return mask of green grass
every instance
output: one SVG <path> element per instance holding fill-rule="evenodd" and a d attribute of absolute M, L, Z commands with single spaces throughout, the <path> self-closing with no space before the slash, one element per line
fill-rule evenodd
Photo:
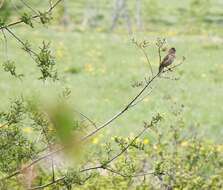
<path fill-rule="evenodd" d="M 58 96 L 68 86 L 72 91 L 70 99 L 71 105 L 87 115 L 99 125 L 122 109 L 141 88 L 132 88 L 133 81 L 140 81 L 149 76 L 149 68 L 143 55 L 131 42 L 131 38 L 134 37 L 139 41 L 144 39 L 154 42 L 157 37 L 166 37 L 170 46 L 176 47 L 178 61 L 182 56 L 186 56 L 186 62 L 174 73 L 167 74 L 170 77 L 178 77 L 181 79 L 177 81 L 160 79 L 153 84 L 154 89 L 151 95 L 141 104 L 126 113 L 111 125 L 109 130 L 103 130 L 110 135 L 121 134 L 126 135 L 136 130 L 143 125 L 143 121 L 149 121 L 152 116 L 158 112 L 162 113 L 165 117 L 164 125 L 171 125 L 170 113 L 173 109 L 173 105 L 179 106 L 183 103 L 184 107 L 183 116 L 189 130 L 197 129 L 199 134 L 216 141 L 222 142 L 223 108 L 223 70 L 222 59 L 223 49 L 222 26 L 215 24 L 209 25 L 205 23 L 197 25 L 186 21 L 179 21 L 179 13 L 176 8 L 188 7 L 188 4 L 179 4 L 179 1 L 171 1 L 175 6 L 165 6 L 166 11 L 159 15 L 158 20 L 146 23 L 147 32 L 136 32 L 131 36 L 123 32 L 123 27 L 118 27 L 115 33 L 107 33 L 105 28 L 98 27 L 93 30 L 71 31 L 67 31 L 57 27 L 35 29 L 21 27 L 14 30 L 19 36 L 30 41 L 34 49 L 38 49 L 43 40 L 51 42 L 52 51 L 56 58 L 58 72 L 61 80 L 57 82 L 47 81 L 45 83 L 37 79 L 40 74 L 33 60 L 19 48 L 17 42 L 9 36 L 8 43 L 8 58 L 16 61 L 17 72 L 25 75 L 22 81 L 12 77 L 1 69 L 0 74 L 0 89 L 1 109 L 5 109 L 9 104 L 9 100 L 17 96 L 40 96 L 54 98 Z M 158 69 L 158 60 L 157 53 L 150 47 L 147 51 L 151 59 L 154 71 Z M 0 51 L 0 63 L 7 59 L 5 51 Z M 84 11 L 79 7 L 71 6 L 69 11 L 75 13 L 75 10 Z M 219 10 L 217 4 L 210 9 L 217 14 Z M 172 16 L 169 14 L 175 9 Z M 168 21 L 173 19 L 172 24 Z M 105 32 L 96 32 L 99 30 Z"/>
<path fill-rule="evenodd" d="M 19 95 L 30 96 L 34 95 L 54 98 L 61 93 L 64 88 L 69 87 L 72 92 L 70 99 L 71 104 L 74 108 L 78 109 L 93 119 L 97 124 L 101 124 L 116 113 L 127 104 L 130 100 L 141 89 L 132 87 L 133 82 L 142 80 L 149 75 L 149 68 L 142 54 L 131 42 L 131 37 L 124 34 L 111 34 L 92 32 L 79 33 L 77 32 L 61 32 L 50 29 L 43 29 L 32 32 L 22 28 L 17 30 L 17 34 L 28 38 L 37 48 L 43 38 L 52 42 L 53 53 L 56 57 L 57 62 L 57 66 L 61 80 L 54 83 L 50 81 L 43 82 L 38 80 L 39 72 L 31 58 L 24 53 L 13 40 L 9 42 L 8 57 L 16 61 L 18 73 L 23 73 L 25 76 L 22 81 L 14 78 L 1 70 L 0 78 L 1 82 L 0 89 L 1 92 L 0 97 L 2 101 L 1 108 L 5 108 L 8 104 L 9 99 Z M 221 141 L 223 119 L 222 115 L 223 111 L 223 100 L 222 98 L 223 90 L 222 39 L 222 38 L 203 36 L 176 36 L 167 37 L 169 44 L 177 48 L 177 56 L 180 61 L 181 56 L 186 56 L 186 62 L 174 73 L 167 74 L 170 77 L 180 77 L 180 80 L 176 81 L 162 79 L 157 81 L 153 85 L 153 91 L 146 101 L 131 110 L 114 122 L 107 132 L 114 135 L 119 133 L 126 134 L 133 132 L 143 125 L 143 121 L 149 121 L 152 115 L 158 112 L 162 113 L 166 117 L 165 124 L 171 124 L 170 113 L 174 104 L 180 106 L 182 103 L 185 107 L 183 115 L 189 129 L 194 127 L 197 128 L 200 134 L 217 141 Z M 153 68 L 157 72 L 157 56 L 153 49 L 148 49 L 148 53 L 151 57 Z M 139 40 L 144 39 L 155 40 L 157 36 L 166 36 L 158 33 L 155 37 L 153 34 L 141 34 L 135 36 Z M 5 54 L 2 51 L 1 58 L 2 62 Z M 70 69 L 76 72 L 66 72 Z"/>

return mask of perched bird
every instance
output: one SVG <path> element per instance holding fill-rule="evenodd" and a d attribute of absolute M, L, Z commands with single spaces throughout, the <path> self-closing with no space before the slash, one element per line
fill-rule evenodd
<path fill-rule="evenodd" d="M 173 46 L 173 48 L 170 48 L 167 55 L 166 55 L 160 64 L 159 69 L 159 75 L 163 70 L 164 68 L 172 64 L 176 56 L 176 50 Z"/>

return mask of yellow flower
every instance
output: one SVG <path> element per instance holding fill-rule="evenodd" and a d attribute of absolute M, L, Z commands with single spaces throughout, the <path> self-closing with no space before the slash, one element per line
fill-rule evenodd
<path fill-rule="evenodd" d="M 177 32 L 176 34 L 176 31 L 168 31 L 167 34 L 167 36 L 176 36 Z"/>
<path fill-rule="evenodd" d="M 57 56 L 60 60 L 64 55 L 64 53 L 62 49 L 58 49 L 56 52 L 56 58 Z"/>
<path fill-rule="evenodd" d="M 99 140 L 96 136 L 94 139 L 93 137 L 92 143 L 94 144 L 98 144 Z"/>
<path fill-rule="evenodd" d="M 145 145 L 149 144 L 149 140 L 148 139 L 144 139 L 143 142 L 144 146 Z"/>
<path fill-rule="evenodd" d="M 155 144 L 153 147 L 156 151 L 158 148 Z"/>
<path fill-rule="evenodd" d="M 91 65 L 93 64 L 86 64 L 84 69 L 85 69 L 86 72 L 92 73 L 94 70 L 93 66 Z"/>
<path fill-rule="evenodd" d="M 181 144 L 182 147 L 187 147 L 189 145 L 188 141 L 182 141 Z"/>
<path fill-rule="evenodd" d="M 223 143 L 222 145 L 218 145 L 216 146 L 217 148 L 218 153 L 219 152 L 223 152 Z"/>
<path fill-rule="evenodd" d="M 24 127 L 23 130 L 23 132 L 27 133 L 31 133 L 32 132 L 32 128 L 30 127 Z"/>
<path fill-rule="evenodd" d="M 103 30 L 103 28 L 99 27 L 97 28 L 96 29 L 97 32 L 102 32 Z"/>
<path fill-rule="evenodd" d="M 149 101 L 149 98 L 146 98 L 142 101 L 147 102 Z"/>
<path fill-rule="evenodd" d="M 54 127 L 51 125 L 50 127 L 49 125 L 49 129 L 48 127 L 49 131 L 54 131 Z"/>
<path fill-rule="evenodd" d="M 9 126 L 5 124 L 1 124 L 0 122 L 0 128 L 8 128 Z"/>

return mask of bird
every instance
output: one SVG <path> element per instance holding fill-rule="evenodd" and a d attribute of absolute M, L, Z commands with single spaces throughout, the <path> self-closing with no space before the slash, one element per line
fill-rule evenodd
<path fill-rule="evenodd" d="M 167 67 L 172 64 L 176 57 L 176 49 L 173 47 L 168 50 L 168 54 L 164 57 L 160 64 L 159 68 L 159 72 L 157 73 L 161 74 L 161 73 L 165 67 Z"/>

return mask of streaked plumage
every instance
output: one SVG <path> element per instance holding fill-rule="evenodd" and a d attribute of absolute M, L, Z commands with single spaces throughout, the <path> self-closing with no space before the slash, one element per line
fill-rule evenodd
<path fill-rule="evenodd" d="M 160 64 L 159 69 L 159 73 L 161 73 L 165 67 L 167 67 L 172 64 L 176 56 L 175 57 L 176 51 L 176 49 L 174 48 L 170 48 L 172 49 L 169 49 L 168 53 L 164 58 Z"/>

